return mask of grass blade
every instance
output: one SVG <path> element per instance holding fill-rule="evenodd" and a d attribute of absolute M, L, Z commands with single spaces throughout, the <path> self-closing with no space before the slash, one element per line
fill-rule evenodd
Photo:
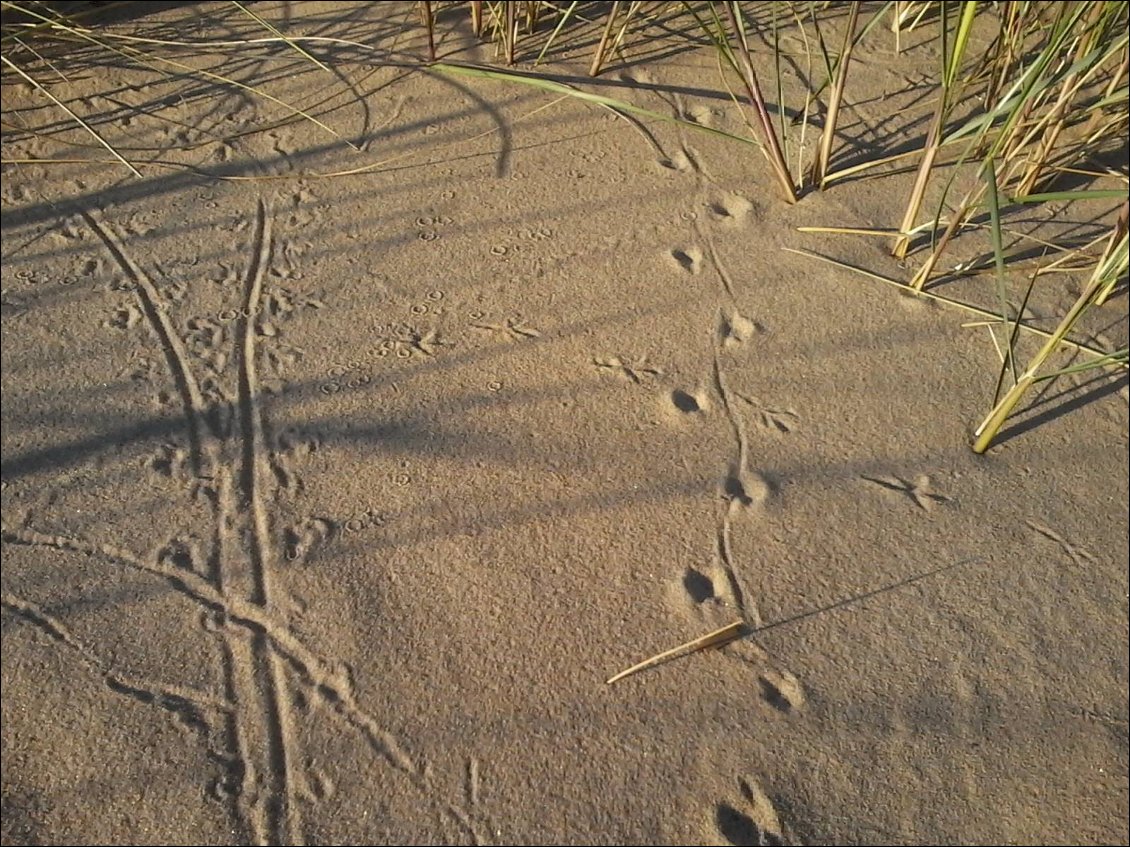
<path fill-rule="evenodd" d="M 334 73 L 330 68 L 284 34 L 273 25 L 237 0 L 230 0 L 234 6 L 288 45 L 305 58 L 327 72 Z M 429 7 L 429 3 L 424 3 L 425 8 Z M 434 46 L 432 58 L 434 61 Z"/>
<path fill-rule="evenodd" d="M 1032 359 L 1024 373 L 976 429 L 973 450 L 980 455 L 986 451 L 1004 423 L 1019 403 L 1027 390 L 1039 378 L 1038 373 L 1046 361 L 1063 343 L 1082 315 L 1092 306 L 1100 304 L 1104 293 L 1110 290 L 1118 279 L 1124 276 L 1130 263 L 1126 228 L 1121 224 L 1125 219 L 1125 213 L 1112 233 L 1112 241 L 1105 255 L 1097 266 L 1089 282 L 1059 325 Z M 1102 352 L 1100 359 L 1111 360 L 1111 353 Z M 1124 214 L 1128 207 L 1124 205 Z M 1090 366 L 1099 366 L 1092 362 Z"/>
<path fill-rule="evenodd" d="M 726 4 L 726 9 L 738 43 L 737 57 L 742 71 L 741 77 L 758 115 L 764 139 L 765 150 L 775 174 L 788 202 L 796 204 L 798 198 L 794 182 L 790 173 L 766 107 L 759 83 L 750 58 L 750 51 L 746 38 L 740 6 L 735 2 Z"/>
<path fill-rule="evenodd" d="M 987 165 L 986 183 L 990 216 L 990 234 L 995 266 L 998 295 L 1001 307 L 1001 314 L 1007 323 L 1009 310 L 1005 278 L 1005 257 L 1003 248 L 995 164 L 990 158 Z M 1018 380 L 1015 362 L 1015 340 L 1017 330 L 1014 329 L 1010 336 L 1010 341 L 1006 349 L 1001 373 L 998 379 L 997 389 L 994 395 L 994 403 L 1006 373 L 1011 373 L 1013 384 Z M 1018 324 L 1022 311 L 1017 316 Z"/>
<path fill-rule="evenodd" d="M 143 178 L 142 173 L 133 165 L 122 156 L 95 130 L 84 120 L 64 103 L 53 95 L 50 91 L 4 55 L 0 54 L 0 60 L 55 104 L 85 130 L 103 147 L 110 152 L 112 156 L 131 171 L 136 177 Z"/>
<path fill-rule="evenodd" d="M 860 3 L 852 2 L 845 32 L 844 44 L 840 57 L 833 89 L 830 97 L 818 155 L 813 172 L 813 182 L 823 189 L 838 119 L 838 115 L 846 83 L 848 69 L 854 44 L 854 38 Z"/>
<path fill-rule="evenodd" d="M 553 31 L 552 31 L 534 63 L 534 66 L 538 65 L 544 58 L 545 55 L 555 41 L 559 33 L 573 14 L 578 6 L 579 0 L 573 0 L 564 12 L 558 11 L 559 16 L 559 20 Z"/>
<path fill-rule="evenodd" d="M 1010 203 L 1021 204 L 1035 204 L 1049 202 L 1059 202 L 1080 201 L 1100 199 L 1124 199 L 1128 192 L 1124 189 L 1086 189 L 1088 190 L 1065 191 L 1018 195 L 1009 198 Z"/>
<path fill-rule="evenodd" d="M 620 0 L 616 0 L 616 2 L 612 2 L 601 37 L 597 45 L 589 71 L 589 75 L 594 77 L 599 74 L 612 29 L 621 4 Z"/>
<path fill-rule="evenodd" d="M 503 71 L 490 68 L 441 62 L 430 66 L 430 70 L 449 74 L 482 78 L 527 85 L 627 113 L 632 113 L 653 119 L 676 124 L 686 128 L 750 145 L 758 146 L 756 141 L 718 129 L 650 110 L 621 100 L 591 93 L 540 76 L 519 71 Z"/>
<path fill-rule="evenodd" d="M 610 685 L 631 675 L 658 665 L 675 658 L 695 652 L 707 649 L 721 647 L 739 638 L 749 630 L 744 621 L 737 621 L 712 632 L 650 657 L 609 678 L 605 683 Z"/>
<path fill-rule="evenodd" d="M 785 251 L 808 257 L 861 275 L 888 285 L 910 295 L 921 297 L 988 319 L 988 323 L 1000 323 L 1004 321 L 1002 316 L 971 304 L 928 291 L 921 291 L 908 284 L 831 257 L 800 248 L 782 247 Z M 1108 357 L 1108 353 L 1064 337 L 1059 342 L 1064 346 L 1072 348 L 1091 357 L 1096 361 L 1101 361 Z M 1020 330 L 1048 339 L 1055 334 L 1034 326 L 1020 322 Z M 980 321 L 969 325 L 974 326 L 984 325 L 987 321 Z"/>

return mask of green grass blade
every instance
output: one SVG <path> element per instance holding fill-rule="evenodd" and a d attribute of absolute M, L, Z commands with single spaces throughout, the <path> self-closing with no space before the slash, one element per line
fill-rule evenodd
<path fill-rule="evenodd" d="M 952 88 L 956 81 L 960 72 L 960 67 L 969 41 L 969 37 L 975 15 L 976 15 L 978 3 L 974 1 L 961 3 L 961 16 L 951 53 L 947 58 L 944 80 L 944 84 L 947 89 Z"/>
<path fill-rule="evenodd" d="M 1130 362 L 1130 348 L 1123 348 L 1100 357 L 1086 361 L 1036 377 L 1035 382 L 1045 381 L 1068 375 L 1090 371 L 1099 368 L 1118 366 L 1126 367 Z"/>
<path fill-rule="evenodd" d="M 784 251 L 808 257 L 861 275 L 883 283 L 909 295 L 926 299 L 976 315 L 987 320 L 975 322 L 974 326 L 986 323 L 997 324 L 1005 321 L 1000 315 L 974 305 L 925 290 L 919 291 L 908 284 L 831 257 L 800 248 L 782 247 Z M 1109 354 L 1106 352 L 1063 337 L 1060 344 L 1100 360 Z M 1020 327 L 1023 331 L 1047 339 L 1052 338 L 1054 334 L 1035 326 L 1021 323 Z"/>
<path fill-rule="evenodd" d="M 1114 279 L 1124 274 L 1128 263 L 1127 236 L 1125 229 L 1115 230 L 1118 239 L 1112 243 L 1103 260 L 1096 268 L 1089 282 L 1072 307 L 1045 343 L 1032 359 L 1017 383 L 1002 398 L 976 430 L 973 448 L 976 453 L 984 453 L 1006 420 L 1018 404 L 1026 391 L 1038 378 L 1039 372 L 1045 362 L 1065 341 L 1082 315 L 1095 304 L 1101 293 Z M 1105 358 L 1110 354 L 1103 352 L 1100 358 Z"/>
<path fill-rule="evenodd" d="M 994 258 L 998 296 L 1002 315 L 1007 322 L 1009 316 L 1009 311 L 1005 278 L 1005 259 L 1001 231 L 1000 213 L 995 165 L 990 158 L 988 165 L 986 179 L 990 217 L 990 234 Z M 1010 373 L 1014 386 L 1018 380 L 1015 362 L 1015 341 L 1018 330 L 1014 327 L 1012 331 L 994 396 L 994 403 L 998 395 L 1006 372 Z M 1016 319 L 1018 324 L 1020 319 L 1019 314 Z"/>
<path fill-rule="evenodd" d="M 1059 202 L 1106 199 L 1125 199 L 1127 195 L 1127 189 L 1086 189 L 1088 190 L 1065 191 L 1040 193 L 1009 197 L 1010 203 L 1021 204 L 1035 204 L 1049 202 Z"/>

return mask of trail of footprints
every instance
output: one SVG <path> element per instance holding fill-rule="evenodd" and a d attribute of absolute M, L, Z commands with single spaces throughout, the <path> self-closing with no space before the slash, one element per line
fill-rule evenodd
<path fill-rule="evenodd" d="M 721 300 L 712 337 L 712 370 L 696 384 L 664 387 L 660 401 L 672 418 L 690 420 L 717 411 L 724 415 L 733 434 L 732 451 L 720 477 L 714 549 L 706 564 L 688 566 L 678 577 L 675 590 L 683 603 L 713 627 L 740 617 L 754 631 L 764 624 L 756 598 L 743 582 L 741 565 L 735 559 L 731 537 L 748 517 L 762 519 L 778 492 L 778 483 L 751 463 L 752 444 L 747 425 L 751 422 L 766 436 L 790 436 L 803 422 L 797 411 L 730 388 L 726 370 L 732 359 L 747 352 L 769 328 L 738 308 L 730 275 L 717 254 L 708 225 L 723 228 L 746 226 L 756 213 L 753 202 L 715 187 L 695 154 L 685 144 L 676 154 L 668 156 L 656 145 L 660 166 L 676 172 L 693 174 L 698 185 L 698 204 L 680 217 L 691 223 L 694 240 L 672 249 L 665 256 L 673 270 L 693 277 L 710 271 L 720 282 Z M 715 809 L 714 830 L 730 845 L 762 845 L 795 843 L 781 824 L 770 798 L 755 780 L 740 779 L 741 802 L 720 802 Z M 727 654 L 755 669 L 763 700 L 782 714 L 794 713 L 805 705 L 805 689 L 799 680 L 748 638 L 727 646 Z M 640 367 L 646 360 L 618 356 L 594 360 L 597 367 L 642 386 L 663 378 L 661 369 Z M 715 117 L 703 111 L 690 117 L 705 124 Z"/>
<path fill-rule="evenodd" d="M 666 251 L 663 258 L 674 271 L 693 277 L 710 271 L 720 282 L 721 298 L 712 353 L 714 370 L 697 384 L 664 388 L 660 401 L 674 419 L 690 420 L 718 409 L 728 420 L 733 433 L 733 450 L 719 484 L 720 502 L 713 555 L 707 564 L 687 567 L 677 578 L 677 592 L 682 601 L 717 625 L 731 621 L 736 613 L 754 632 L 763 624 L 755 597 L 744 587 L 730 541 L 742 515 L 761 515 L 777 495 L 777 482 L 751 465 L 752 444 L 746 425 L 751 421 L 765 437 L 788 437 L 804 427 L 801 414 L 790 406 L 729 388 L 726 364 L 752 347 L 768 327 L 738 310 L 732 278 L 717 254 L 709 225 L 721 229 L 745 226 L 758 215 L 754 202 L 717 186 L 680 132 L 680 149 L 668 155 L 649 133 L 645 133 L 663 170 L 694 177 L 697 188 L 696 205 L 679 216 L 690 225 L 694 237 Z M 781 820 L 767 792 L 753 779 L 738 779 L 741 801 L 717 803 L 713 823 L 716 833 L 733 846 L 800 843 Z M 728 645 L 728 654 L 756 668 L 763 699 L 781 713 L 792 713 L 803 707 L 806 697 L 802 683 L 748 638 Z M 955 503 L 930 474 L 919 474 L 906 478 L 896 473 L 872 473 L 859 476 L 860 482 L 879 494 L 897 499 L 923 514 Z M 646 360 L 618 356 L 594 361 L 601 370 L 618 374 L 641 386 L 663 378 L 661 369 L 641 366 Z M 1081 568 L 1094 561 L 1094 555 L 1042 523 L 1031 519 L 1026 524 L 1033 533 L 1058 545 L 1068 559 Z M 677 94 L 669 104 L 676 115 L 709 126 L 718 116 L 706 108 L 685 109 Z M 654 85 L 646 71 L 632 71 L 624 76 L 638 85 Z"/>
<path fill-rule="evenodd" d="M 737 782 L 741 800 L 733 804 L 726 801 L 718 803 L 715 812 L 715 822 L 718 832 L 728 844 L 743 847 L 774 847 L 798 842 L 782 824 L 774 804 L 768 795 L 756 780 L 740 777 Z"/>
<path fill-rule="evenodd" d="M 670 155 L 647 133 L 661 169 L 694 178 L 697 201 L 679 217 L 689 223 L 692 237 L 668 250 L 663 257 L 673 271 L 694 278 L 709 272 L 720 284 L 720 302 L 713 335 L 712 372 L 703 375 L 698 384 L 663 387 L 661 401 L 671 419 L 689 421 L 716 411 L 725 417 L 733 434 L 732 451 L 723 468 L 718 487 L 719 502 L 714 547 L 708 562 L 687 567 L 673 588 L 683 603 L 716 627 L 739 617 L 754 631 L 764 625 L 755 595 L 743 584 L 741 563 L 736 562 L 731 538 L 750 517 L 763 521 L 779 491 L 779 482 L 753 465 L 750 425 L 763 437 L 789 437 L 804 427 L 800 411 L 752 393 L 736 391 L 729 384 L 728 369 L 735 358 L 745 355 L 769 329 L 739 308 L 732 278 L 717 252 L 712 231 L 746 227 L 759 214 L 753 201 L 717 186 L 697 154 L 680 135 L 680 149 Z M 784 844 L 796 841 L 783 827 L 767 794 L 755 781 L 740 779 L 741 803 L 718 803 L 713 827 L 729 844 Z M 748 638 L 727 646 L 726 653 L 756 669 L 762 699 L 780 713 L 791 713 L 803 708 L 806 697 L 802 683 Z M 951 501 L 924 475 L 909 481 L 893 475 L 863 476 L 868 485 L 902 496 L 924 512 Z M 646 361 L 620 355 L 594 361 L 597 367 L 641 385 L 662 381 L 662 370 L 642 367 Z M 686 110 L 677 94 L 670 104 L 675 114 L 708 126 L 718 117 L 706 109 Z M 650 84 L 633 70 L 632 82 Z"/>
<path fill-rule="evenodd" d="M 338 659 L 311 651 L 287 623 L 306 609 L 303 601 L 278 589 L 277 569 L 311 562 L 335 537 L 384 527 L 391 515 L 372 505 L 339 522 L 326 516 L 307 516 L 288 526 L 274 526 L 272 500 L 299 497 L 304 489 L 299 466 L 322 446 L 318 435 L 295 430 L 273 433 L 264 413 L 262 395 L 282 389 L 284 372 L 304 355 L 302 350 L 283 341 L 285 324 L 305 310 L 322 308 L 324 303 L 278 284 L 298 276 L 286 240 L 280 245 L 273 233 L 274 214 L 262 200 L 253 218 L 250 253 L 242 274 L 225 268 L 221 282 L 239 290 L 239 305 L 216 314 L 192 316 L 178 327 L 166 285 L 133 258 L 117 228 L 93 211 L 83 210 L 77 218 L 102 246 L 123 282 L 113 287 L 130 295 L 104 322 L 108 330 L 145 333 L 156 338 L 158 352 L 135 354 L 122 374 L 151 387 L 159 404 L 180 409 L 186 423 L 187 444 L 170 438 L 144 463 L 149 470 L 210 505 L 213 521 L 207 539 L 174 535 L 146 555 L 109 543 L 39 532 L 26 523 L 2 528 L 2 542 L 75 552 L 160 579 L 199 610 L 202 625 L 219 639 L 226 687 L 220 696 L 123 676 L 78 640 L 63 623 L 27 599 L 4 595 L 3 609 L 37 627 L 78 656 L 115 692 L 167 711 L 202 737 L 223 773 L 212 792 L 227 805 L 241 840 L 259 844 L 302 844 L 304 812 L 334 791 L 334 780 L 298 745 L 296 703 L 318 703 L 362 738 L 372 752 L 411 783 L 445 826 L 450 824 L 471 843 L 486 843 L 488 832 L 472 804 L 439 796 L 430 770 L 357 701 L 351 669 Z M 383 328 L 365 358 L 433 356 L 446 344 L 433 330 L 400 323 Z M 362 380 L 362 366 L 349 363 L 326 382 L 345 390 Z M 422 317 L 442 299 L 442 292 L 432 292 L 412 314 Z M 525 339 L 537 332 L 518 321 L 499 325 Z M 389 476 L 392 485 L 410 484 L 411 476 L 402 469 Z M 159 385 L 162 370 L 172 386 Z"/>

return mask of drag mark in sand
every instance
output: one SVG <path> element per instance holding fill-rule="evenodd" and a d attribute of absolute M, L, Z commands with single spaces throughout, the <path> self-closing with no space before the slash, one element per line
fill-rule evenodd
<path fill-rule="evenodd" d="M 192 462 L 198 476 L 205 461 L 214 461 L 213 443 L 205 435 L 205 403 L 199 386 L 189 367 L 189 357 L 156 286 L 125 251 L 124 244 L 107 225 L 101 223 L 92 211 L 81 209 L 80 213 L 87 224 L 104 245 L 132 285 L 141 311 L 158 338 L 169 370 L 177 389 L 182 397 L 192 450 Z"/>
<path fill-rule="evenodd" d="M 168 712 L 185 727 L 202 735 L 212 754 L 210 717 L 227 714 L 228 704 L 214 699 L 205 693 L 167 684 L 135 679 L 118 671 L 75 637 L 63 623 L 37 604 L 9 593 L 4 593 L 0 599 L 0 607 L 44 633 L 54 641 L 72 652 L 93 675 L 101 678 L 109 690 L 146 705 L 153 705 Z"/>
<path fill-rule="evenodd" d="M 179 335 L 169 306 L 157 285 L 128 252 L 122 239 L 92 210 L 79 213 L 129 281 L 135 299 L 121 328 L 129 331 L 146 324 L 155 335 L 179 400 L 191 443 L 187 451 L 170 441 L 148 464 L 159 474 L 191 483 L 213 508 L 207 551 L 196 540 L 170 539 L 149 556 L 139 556 L 121 545 L 39 532 L 26 525 L 0 527 L 2 543 L 52 549 L 90 557 L 159 579 L 201 613 L 202 625 L 219 639 L 224 693 L 220 698 L 125 677 L 70 634 L 65 625 L 29 600 L 4 594 L 3 608 L 75 654 L 115 693 L 166 710 L 207 738 L 210 755 L 225 768 L 214 794 L 227 803 L 240 839 L 257 844 L 302 844 L 301 802 L 315 802 L 333 792 L 330 776 L 310 771 L 310 757 L 302 755 L 291 709 L 296 697 L 320 703 L 363 738 L 373 753 L 410 781 L 439 816 L 453 821 L 472 843 L 487 843 L 483 824 L 467 810 L 438 796 L 429 773 L 357 700 L 351 670 L 343 661 L 313 653 L 283 621 L 294 601 L 278 594 L 271 581 L 280 558 L 304 558 L 337 529 L 330 519 L 309 517 L 290 529 L 272 528 L 271 495 L 301 492 L 291 473 L 278 474 L 282 456 L 317 450 L 317 440 L 286 432 L 274 443 L 264 418 L 260 358 L 277 371 L 287 357 L 270 355 L 279 345 L 279 327 L 270 320 L 289 318 L 277 308 L 280 295 L 265 289 L 274 254 L 271 209 L 261 199 L 256 210 L 250 256 L 238 304 L 221 323 L 233 322 L 234 339 L 216 321 L 194 317 L 187 322 L 192 349 Z M 230 338 L 234 343 L 234 403 L 226 400 L 222 384 L 225 368 L 214 361 Z M 205 379 L 193 374 L 192 350 L 204 349 Z M 432 341 L 421 335 L 415 345 L 430 356 Z M 273 345 L 260 351 L 260 337 Z"/>
<path fill-rule="evenodd" d="M 1047 526 L 1034 520 L 1028 519 L 1025 524 L 1032 530 L 1057 544 L 1076 566 L 1084 567 L 1088 564 L 1097 564 L 1097 558 L 1086 549 L 1069 541 L 1054 530 Z"/>
<path fill-rule="evenodd" d="M 271 215 L 260 198 L 257 209 L 252 258 L 245 284 L 244 299 L 237 328 L 238 366 L 238 409 L 242 452 L 239 476 L 243 514 L 250 523 L 250 586 L 244 587 L 244 595 L 253 603 L 266 609 L 273 607 L 270 583 L 272 546 L 266 511 L 261 495 L 264 479 L 269 469 L 259 395 L 255 343 L 264 278 L 270 263 L 272 248 Z M 294 771 L 294 754 L 290 749 L 294 737 L 285 674 L 265 632 L 252 635 L 250 647 L 256 696 L 260 701 L 258 710 L 266 768 L 259 788 L 265 799 L 266 827 L 272 843 L 297 843 L 301 829 L 300 810 L 293 794 L 297 781 Z"/>

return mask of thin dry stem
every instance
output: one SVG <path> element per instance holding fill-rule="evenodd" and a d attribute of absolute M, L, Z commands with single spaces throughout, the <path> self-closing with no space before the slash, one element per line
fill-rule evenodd
<path fill-rule="evenodd" d="M 737 639 L 749 631 L 745 621 L 737 621 L 673 648 L 654 655 L 609 678 L 605 683 L 610 685 L 631 675 L 658 665 L 675 658 L 702 650 L 720 647 Z"/>
<path fill-rule="evenodd" d="M 613 2 L 607 16 L 606 22 L 599 42 L 596 48 L 589 71 L 589 75 L 595 78 L 599 73 L 603 62 L 604 56 L 621 2 Z"/>

